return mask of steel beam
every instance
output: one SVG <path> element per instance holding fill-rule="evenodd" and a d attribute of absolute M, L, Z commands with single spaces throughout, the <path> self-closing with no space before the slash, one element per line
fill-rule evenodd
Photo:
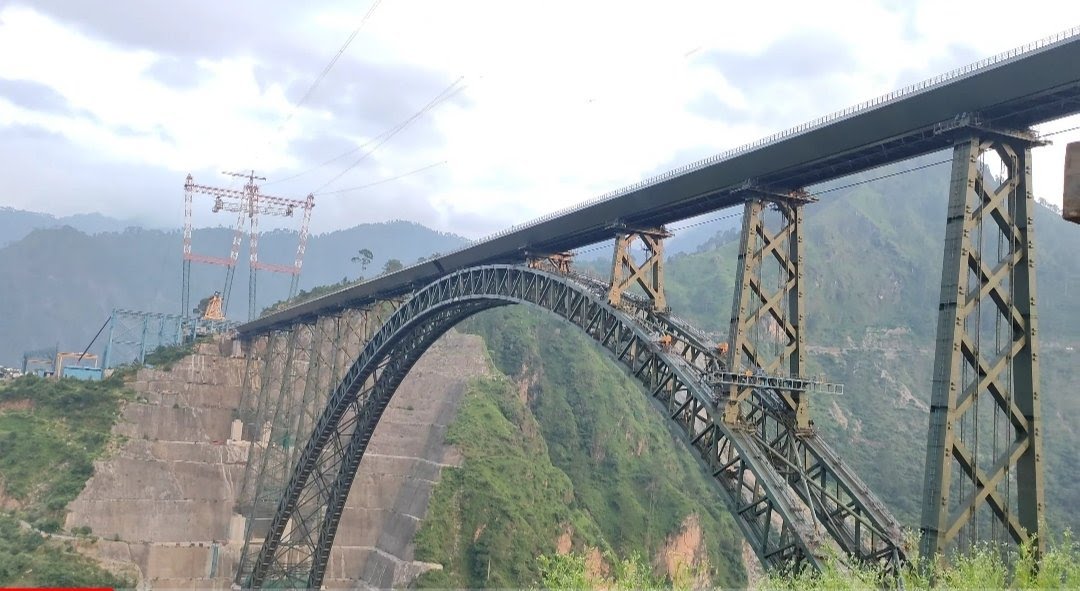
<path fill-rule="evenodd" d="M 1039 142 L 1029 133 L 972 130 L 968 139 L 955 143 L 948 208 L 928 438 L 921 532 L 921 554 L 928 557 L 980 541 L 1023 543 L 1033 540 L 1037 555 L 1045 549 L 1045 541 L 1039 534 L 1044 503 L 1035 272 L 1034 211 L 1031 182 L 1031 147 Z M 1000 180 L 993 178 L 983 160 L 989 153 L 998 155 L 1003 173 Z"/>
<path fill-rule="evenodd" d="M 662 312 L 668 311 L 664 288 L 663 240 L 672 235 L 663 228 L 635 229 L 620 227 L 616 236 L 608 300 L 609 305 L 617 308 L 621 306 L 624 293 L 635 285 L 640 287 L 651 302 L 653 311 Z M 630 248 L 638 239 L 642 242 L 645 252 L 645 260 L 639 264 L 635 259 Z"/>

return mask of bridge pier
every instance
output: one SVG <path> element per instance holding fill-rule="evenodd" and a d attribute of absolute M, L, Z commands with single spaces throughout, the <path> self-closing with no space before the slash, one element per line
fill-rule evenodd
<path fill-rule="evenodd" d="M 1044 500 L 1041 459 L 1042 448 L 1035 275 L 1034 208 L 1031 184 L 1031 147 L 1040 143 L 1031 132 L 995 132 L 973 129 L 971 134 L 954 145 L 941 286 L 928 439 L 921 532 L 922 556 L 945 553 L 955 542 L 965 546 L 980 540 L 1021 543 L 1034 540 L 1034 550 L 1041 555 L 1046 543 L 1039 533 Z M 986 173 L 983 156 L 997 154 L 1005 174 L 1000 183 Z"/>
<path fill-rule="evenodd" d="M 743 223 L 729 333 L 728 367 L 730 372 L 754 375 L 801 377 L 805 363 L 803 333 L 804 307 L 802 285 L 802 205 L 814 201 L 802 192 L 779 194 L 757 191 L 748 195 L 744 206 Z M 737 424 L 741 419 L 743 404 L 756 388 L 752 385 L 731 384 L 727 386 L 728 393 L 722 419 L 729 424 Z M 781 390 L 784 401 L 794 412 L 797 429 L 805 431 L 810 429 L 809 409 L 806 397 L 799 391 Z M 766 223 L 766 210 L 776 211 L 780 222 L 771 225 Z"/>
<path fill-rule="evenodd" d="M 667 306 L 664 288 L 663 240 L 672 235 L 663 228 L 630 229 L 623 226 L 616 236 L 608 301 L 610 305 L 617 308 L 621 306 L 623 294 L 636 284 L 644 290 L 645 296 L 651 300 L 653 311 L 665 313 L 671 309 Z M 645 248 L 646 258 L 639 266 L 630 252 L 631 247 L 636 240 L 641 240 Z"/>

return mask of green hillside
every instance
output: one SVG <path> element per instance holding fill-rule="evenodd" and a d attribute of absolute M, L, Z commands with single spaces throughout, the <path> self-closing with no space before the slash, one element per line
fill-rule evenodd
<path fill-rule="evenodd" d="M 740 556 L 740 535 L 707 475 L 636 383 L 586 336 L 564 322 L 523 307 L 485 312 L 467 323 L 464 329 L 484 336 L 500 378 L 474 383 L 447 438 L 462 450 L 464 466 L 446 471 L 436 490 L 418 545 L 418 559 L 443 563 L 447 570 L 429 575 L 423 582 L 429 587 L 526 587 L 541 580 L 537 556 L 554 554 L 558 537 L 567 531 L 575 549 L 594 548 L 623 559 L 639 554 L 654 565 L 684 559 L 669 547 L 672 537 L 685 532 L 694 556 L 715 586 L 736 587 L 746 584 Z"/>
<path fill-rule="evenodd" d="M 171 313 L 180 312 L 181 282 L 181 236 L 179 230 L 170 232 L 134 228 L 90 235 L 70 227 L 33 230 L 19 240 L 0 248 L 0 302 L 4 302 L 4 313 L 0 315 L 0 365 L 19 366 L 24 351 L 59 345 L 62 350 L 83 350 L 114 308 Z M 388 260 L 394 257 L 407 265 L 436 252 L 446 252 L 463 244 L 465 239 L 401 221 L 366 225 L 310 237 L 300 287 L 304 289 L 377 274 Z M 296 234 L 270 231 L 260 238 L 260 260 L 290 264 L 295 260 Z M 225 272 L 220 266 L 193 265 L 191 294 L 193 303 L 223 287 Z M 232 236 L 231 230 L 219 228 L 196 230 L 193 240 L 196 252 L 227 257 Z M 289 276 L 264 272 L 259 276 L 257 306 L 261 309 L 287 297 Z M 247 254 L 240 257 L 229 310 L 230 319 L 247 319 Z M 361 248 L 370 249 L 374 256 L 366 271 L 349 260 Z M 104 341 L 99 340 L 91 351 L 101 354 Z"/>
<path fill-rule="evenodd" d="M 93 461 L 106 451 L 111 442 L 110 430 L 119 414 L 119 406 L 126 393 L 119 378 L 100 382 L 82 382 L 70 379 L 51 381 L 29 376 L 12 382 L 0 382 L 0 507 L 0 586 L 132 586 L 132 582 L 113 576 L 76 551 L 76 545 L 96 543 L 91 531 L 61 532 L 66 507 L 82 490 L 93 471 Z"/>

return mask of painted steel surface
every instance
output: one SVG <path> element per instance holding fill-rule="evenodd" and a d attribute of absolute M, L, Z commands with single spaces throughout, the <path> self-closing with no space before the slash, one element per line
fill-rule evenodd
<path fill-rule="evenodd" d="M 738 525 L 764 565 L 774 568 L 791 564 L 820 567 L 833 547 L 846 555 L 892 569 L 905 559 L 900 527 L 883 506 L 816 435 L 799 432 L 793 416 L 782 409 L 767 408 L 758 395 L 747 399 L 741 424 L 732 427 L 719 420 L 716 395 L 707 378 L 708 369 L 722 365 L 712 344 L 701 342 L 689 327 L 677 327 L 670 318 L 654 315 L 647 306 L 633 310 L 617 310 L 606 303 L 606 286 L 578 283 L 574 279 L 521 266 L 496 265 L 473 268 L 448 275 L 418 290 L 373 334 L 331 395 L 295 465 L 259 554 L 240 585 L 257 588 L 287 584 L 317 588 L 321 583 L 346 498 L 370 437 L 401 380 L 428 347 L 450 327 L 478 311 L 519 302 L 549 311 L 580 328 L 629 369 L 658 407 L 673 422 L 718 485 Z M 660 347 L 657 333 L 677 336 L 672 346 Z"/>

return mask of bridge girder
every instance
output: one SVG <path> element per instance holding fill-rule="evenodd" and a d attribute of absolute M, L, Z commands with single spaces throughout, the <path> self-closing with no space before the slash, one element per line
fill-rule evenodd
<path fill-rule="evenodd" d="M 718 397 L 708 383 L 707 368 L 719 362 L 713 347 L 667 317 L 652 314 L 646 306 L 624 312 L 607 305 L 603 291 L 575 282 L 572 278 L 515 266 L 486 266 L 453 273 L 417 291 L 375 331 L 333 392 L 297 462 L 249 576 L 237 582 L 252 588 L 276 583 L 320 586 L 345 500 L 375 426 L 401 380 L 427 347 L 454 324 L 479 311 L 508 304 L 525 303 L 552 312 L 582 329 L 629 370 L 681 431 L 717 483 L 739 526 L 764 565 L 770 568 L 804 564 L 819 568 L 830 546 L 857 559 L 895 566 L 904 557 L 898 527 L 882 506 L 819 439 L 796 434 L 792 417 L 766 408 L 756 396 L 745 400 L 747 424 L 735 429 L 718 419 Z M 680 337 L 675 347 L 661 348 L 643 318 Z"/>

